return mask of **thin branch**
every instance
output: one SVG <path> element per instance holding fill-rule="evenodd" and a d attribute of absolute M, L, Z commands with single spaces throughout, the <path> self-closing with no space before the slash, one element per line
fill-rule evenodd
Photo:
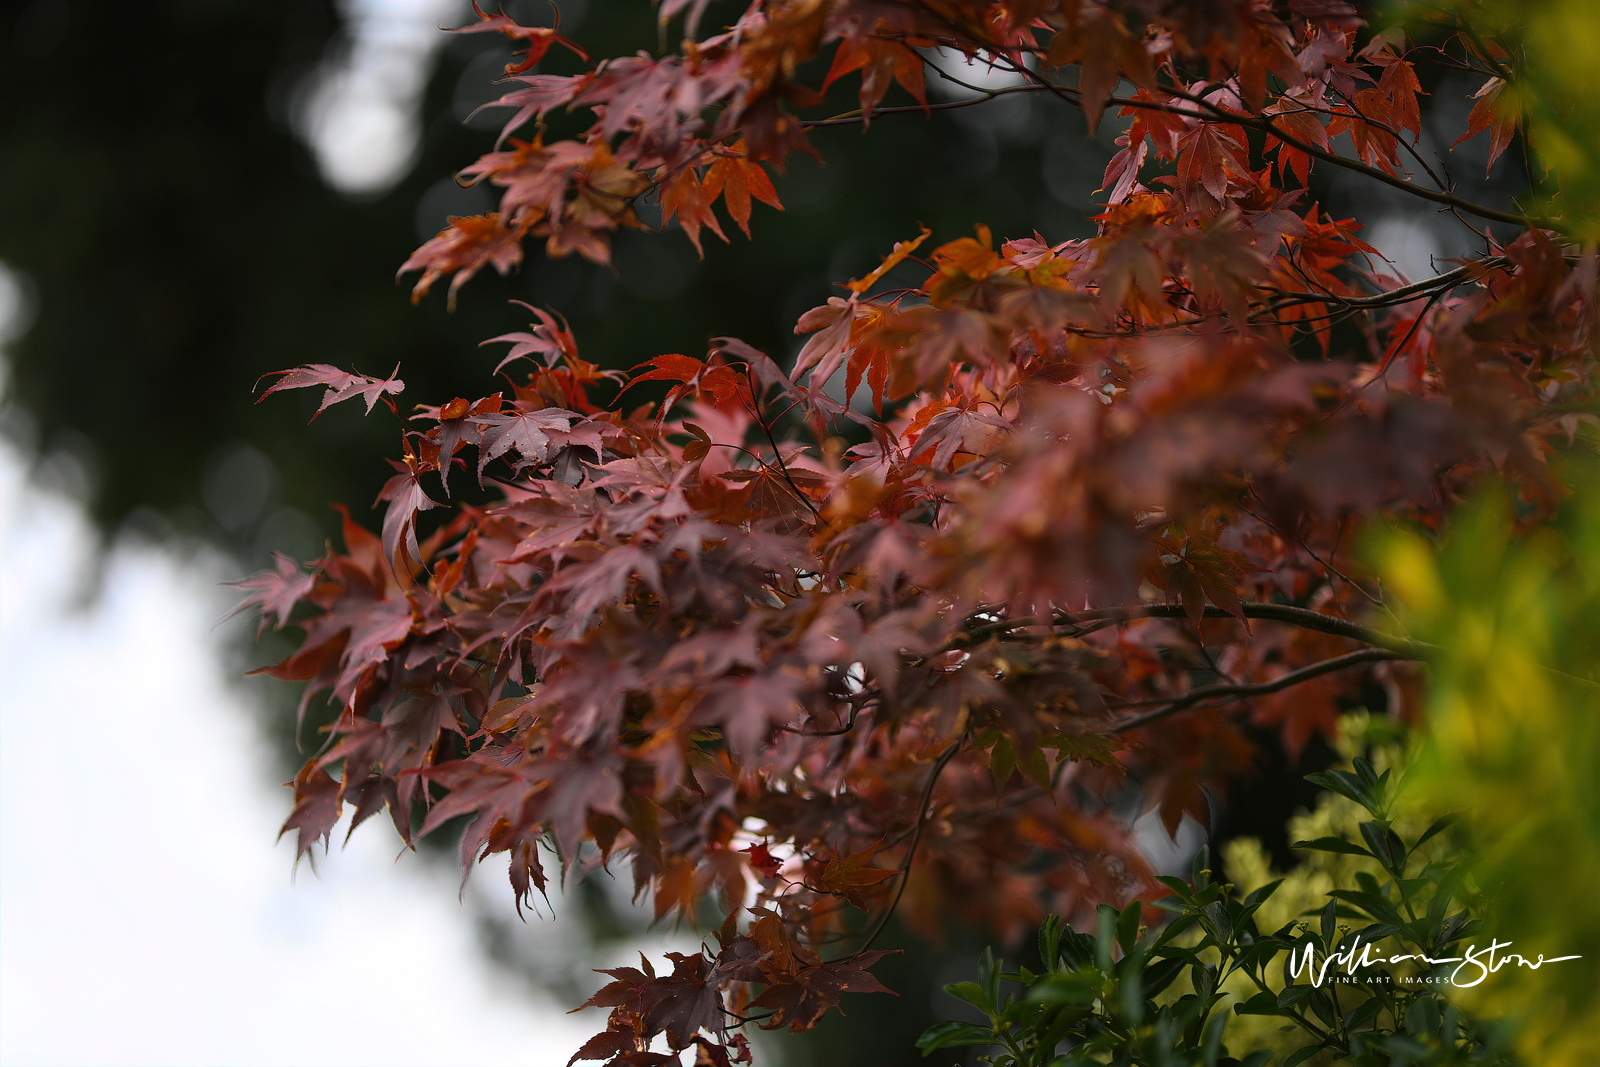
<path fill-rule="evenodd" d="M 1351 639 L 1399 654 L 1403 658 L 1418 659 L 1438 650 L 1430 645 L 1389 636 L 1343 619 L 1304 608 L 1276 604 L 1246 603 L 1241 606 L 1244 617 L 1280 622 Z M 1143 605 L 1135 607 L 1092 609 L 1061 617 L 1060 623 L 1070 625 L 1079 622 L 1103 621 L 1117 623 L 1142 618 L 1187 618 L 1187 611 L 1179 605 Z M 1237 618 L 1220 608 L 1208 605 L 1202 613 L 1205 618 Z"/>
<path fill-rule="evenodd" d="M 925 824 L 933 791 L 938 779 L 947 765 L 961 749 L 963 738 L 958 738 L 936 760 L 930 772 L 918 805 L 915 828 L 908 846 L 907 854 L 899 872 L 899 883 L 895 894 L 888 907 L 878 920 L 855 955 L 859 955 L 869 950 L 895 911 L 909 881 L 909 874 Z"/>
<path fill-rule="evenodd" d="M 1316 677 L 1365 663 L 1396 660 L 1410 660 L 1418 657 L 1382 649 L 1368 648 L 1316 663 L 1268 682 L 1249 684 L 1223 684 L 1201 687 L 1150 711 L 1130 716 L 1111 725 L 1107 732 L 1117 733 L 1138 728 L 1180 712 L 1203 702 L 1222 699 L 1239 699 L 1278 692 Z M 1152 702 L 1142 701 L 1128 707 Z"/>
<path fill-rule="evenodd" d="M 1276 126 L 1273 115 L 1251 116 L 1221 107 L 1197 95 L 1173 88 L 1162 88 L 1162 92 L 1204 108 L 1211 118 L 1259 130 L 1314 157 L 1374 179 L 1427 200 L 1454 207 L 1480 217 L 1519 226 L 1531 226 L 1566 233 L 1566 227 L 1556 220 L 1502 211 L 1471 202 L 1444 191 L 1432 190 L 1356 160 L 1344 157 L 1286 133 Z M 1160 110 L 1205 121 L 1208 115 L 1154 102 L 1112 98 L 1108 102 Z"/>
<path fill-rule="evenodd" d="M 1533 226 L 1565 233 L 1565 226 L 1557 220 L 1504 211 L 1477 204 L 1443 190 L 1431 189 L 1303 140 L 1278 128 L 1270 115 L 1256 116 L 1230 111 L 1191 93 L 1165 86 L 1157 91 L 1194 105 L 1188 108 L 1156 100 L 1111 96 L 1106 101 L 1107 108 L 1112 105 L 1160 111 L 1202 121 L 1221 121 L 1259 130 L 1315 158 L 1368 177 L 1424 199 L 1464 211 L 1478 217 L 1519 226 Z M 1058 85 L 1026 66 L 1012 67 L 1030 79 L 1028 84 L 993 89 L 974 99 L 930 105 L 905 105 L 874 109 L 874 114 L 921 113 L 978 105 L 1001 95 L 1019 92 L 1046 92 L 1072 103 L 1081 105 L 1081 94 L 1074 88 Z M 802 123 L 804 128 L 865 123 L 865 116 L 844 115 Z"/>
<path fill-rule="evenodd" d="M 904 105 L 873 108 L 873 115 L 929 112 L 958 109 L 978 105 L 999 97 L 1021 92 L 1039 92 L 1039 86 L 1025 84 L 988 89 L 978 89 L 979 95 L 971 98 L 933 103 L 925 105 Z M 860 108 L 831 118 L 802 121 L 802 126 L 806 129 L 834 126 L 859 125 L 867 121 Z"/>
<path fill-rule="evenodd" d="M 1436 292 L 1442 292 L 1474 280 L 1487 273 L 1510 266 L 1510 262 L 1505 256 L 1493 256 L 1471 262 L 1448 272 L 1366 297 L 1345 297 L 1327 293 L 1294 292 L 1259 286 L 1265 291 L 1279 293 L 1279 297 L 1266 304 L 1267 310 L 1274 312 L 1282 308 L 1307 303 L 1337 303 L 1343 307 L 1358 309 L 1390 307 L 1410 302 Z"/>

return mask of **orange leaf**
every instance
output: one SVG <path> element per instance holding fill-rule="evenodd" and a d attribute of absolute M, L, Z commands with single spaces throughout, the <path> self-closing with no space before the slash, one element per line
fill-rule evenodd
<path fill-rule="evenodd" d="M 864 122 L 869 124 L 873 109 L 887 92 L 891 78 L 896 81 L 920 103 L 926 106 L 923 60 L 919 54 L 902 41 L 871 36 L 842 40 L 823 84 L 823 91 L 842 75 L 861 69 L 860 99 Z"/>
<path fill-rule="evenodd" d="M 827 864 L 822 876 L 823 883 L 828 890 L 843 896 L 857 907 L 866 910 L 867 906 L 862 890 L 897 875 L 899 871 L 866 866 L 878 848 L 876 844 L 858 853 L 847 857 L 836 857 Z"/>
<path fill-rule="evenodd" d="M 908 241 L 896 242 L 891 252 L 878 267 L 864 278 L 847 282 L 846 287 L 857 293 L 865 293 L 885 275 L 914 252 L 931 234 L 931 230 L 923 225 L 919 236 Z"/>
<path fill-rule="evenodd" d="M 733 150 L 737 155 L 719 156 L 709 169 L 703 181 L 702 189 L 707 205 L 722 194 L 727 212 L 740 226 L 746 236 L 750 236 L 749 222 L 752 197 L 781 210 L 783 206 L 764 168 L 758 163 L 750 161 L 744 154 L 744 141 L 735 142 Z"/>

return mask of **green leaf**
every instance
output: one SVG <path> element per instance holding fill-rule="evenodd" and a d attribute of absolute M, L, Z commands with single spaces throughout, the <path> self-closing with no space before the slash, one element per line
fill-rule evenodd
<path fill-rule="evenodd" d="M 1237 957 L 1230 969 L 1230 973 L 1235 970 L 1241 970 L 1248 974 L 1253 973 L 1261 966 L 1269 962 L 1283 947 L 1271 939 L 1261 939 L 1252 944 Z"/>
<path fill-rule="evenodd" d="M 982 986 L 970 981 L 951 984 L 944 987 L 946 993 L 976 1007 L 987 1015 L 994 1016 L 996 1012 L 996 1006 L 993 1000 Z"/>
<path fill-rule="evenodd" d="M 1329 894 L 1342 901 L 1346 901 L 1360 908 L 1373 918 L 1398 927 L 1405 923 L 1389 901 L 1378 895 L 1352 890 L 1335 890 Z"/>
<path fill-rule="evenodd" d="M 986 948 L 980 960 L 979 981 L 991 1004 L 997 1009 L 1002 1004 L 999 990 L 1001 966 L 995 959 L 991 948 Z M 992 1009 L 989 1014 L 994 1014 Z"/>
<path fill-rule="evenodd" d="M 1187 914 L 1170 923 L 1162 930 L 1155 943 L 1158 946 L 1164 946 L 1173 939 L 1188 931 L 1198 922 L 1198 918 L 1192 914 Z"/>
<path fill-rule="evenodd" d="M 1204 1001 L 1216 991 L 1218 980 L 1216 965 L 1209 963 L 1203 965 L 1191 968 L 1191 984 L 1197 996 Z"/>
<path fill-rule="evenodd" d="M 1261 991 L 1242 1003 L 1234 1005 L 1233 1011 L 1237 1015 L 1263 1015 L 1280 1016 L 1285 1014 L 1279 1004 L 1277 996 L 1268 991 Z"/>
<path fill-rule="evenodd" d="M 1385 868 L 1398 877 L 1403 873 L 1407 852 L 1403 843 L 1393 830 L 1374 822 L 1362 822 L 1359 828 L 1372 854 Z"/>
<path fill-rule="evenodd" d="M 1222 1045 L 1223 1034 L 1227 1023 L 1227 1016 L 1221 1012 L 1207 1020 L 1203 1036 L 1203 1067 L 1217 1067 Z"/>
<path fill-rule="evenodd" d="M 1060 952 L 1061 934 L 1061 919 L 1059 915 L 1051 914 L 1042 922 L 1038 936 L 1038 946 L 1040 958 L 1047 972 L 1055 969 Z"/>
<path fill-rule="evenodd" d="M 1306 999 L 1313 990 L 1313 986 L 1302 984 L 1288 986 L 1279 993 L 1276 1001 L 1279 1006 L 1284 1008 L 1291 1007 Z"/>
<path fill-rule="evenodd" d="M 1361 805 L 1376 817 L 1382 817 L 1383 812 L 1381 802 L 1373 795 L 1372 787 L 1358 776 L 1344 771 L 1333 770 L 1318 772 L 1304 776 L 1305 780 L 1324 787 Z"/>
<path fill-rule="evenodd" d="M 1042 1050 L 1052 1050 L 1073 1031 L 1088 1013 L 1087 1009 L 1078 1006 L 1060 1005 L 1041 1005 L 1042 1011 L 1054 1014 L 1051 1019 L 1037 1031 L 1037 1047 Z"/>
<path fill-rule="evenodd" d="M 1073 970 L 1083 969 L 1094 965 L 1096 944 L 1094 938 L 1066 927 L 1060 934 L 1060 961 Z"/>
<path fill-rule="evenodd" d="M 1047 1003 L 1090 1004 L 1099 998 L 1105 987 L 1105 979 L 1098 973 L 1091 971 L 1078 971 L 1066 973 L 1057 973 L 1045 976 L 1028 991 L 1027 997 L 1030 1001 Z"/>
<path fill-rule="evenodd" d="M 1116 941 L 1125 954 L 1130 953 L 1138 939 L 1139 923 L 1142 912 L 1142 902 L 1135 900 L 1125 907 L 1116 921 Z"/>
<path fill-rule="evenodd" d="M 1114 942 L 1117 923 L 1120 916 L 1115 908 L 1106 904 L 1098 904 L 1097 909 L 1098 918 L 1095 939 L 1095 963 L 1103 971 L 1111 972 L 1113 965 L 1112 946 Z"/>
<path fill-rule="evenodd" d="M 1336 837 L 1327 836 L 1310 840 L 1298 841 L 1293 844 L 1291 848 L 1323 851 L 1337 853 L 1367 856 L 1371 857 L 1372 853 L 1366 849 Z"/>
<path fill-rule="evenodd" d="M 917 1039 L 916 1046 L 925 1056 L 937 1049 L 960 1046 L 1000 1044 L 993 1030 L 971 1024 L 957 1021 L 944 1021 L 931 1026 Z"/>
<path fill-rule="evenodd" d="M 1322 1049 L 1322 1044 L 1304 1046 L 1289 1055 L 1284 1062 L 1284 1067 L 1294 1067 L 1303 1062 Z"/>
<path fill-rule="evenodd" d="M 1360 937 L 1363 942 L 1374 943 L 1394 935 L 1399 932 L 1399 928 L 1393 924 L 1383 923 L 1375 923 L 1358 931 Z"/>
<path fill-rule="evenodd" d="M 1355 1030 L 1372 1022 L 1382 1012 L 1384 1005 L 1380 999 L 1374 997 L 1361 1004 L 1348 1014 L 1345 1025 L 1347 1030 Z"/>
<path fill-rule="evenodd" d="M 1247 909 L 1254 910 L 1269 899 L 1283 883 L 1284 879 L 1278 879 L 1260 887 L 1247 896 L 1244 903 Z"/>
<path fill-rule="evenodd" d="M 1448 814 L 1435 820 L 1411 847 L 1410 851 L 1414 852 L 1430 839 L 1454 823 L 1459 817 L 1455 814 Z"/>
<path fill-rule="evenodd" d="M 1432 1037 L 1439 1032 L 1441 1019 L 1438 1001 L 1432 997 L 1423 996 L 1415 1000 L 1404 1016 L 1404 1032 L 1414 1036 Z"/>
<path fill-rule="evenodd" d="M 1157 880 L 1172 891 L 1179 899 L 1186 901 L 1192 900 L 1192 895 L 1189 885 L 1181 879 L 1171 876 L 1157 876 Z"/>
<path fill-rule="evenodd" d="M 1152 998 L 1156 997 L 1173 983 L 1186 967 L 1191 965 L 1190 959 L 1181 958 L 1160 959 L 1146 969 L 1143 980 L 1145 996 Z"/>

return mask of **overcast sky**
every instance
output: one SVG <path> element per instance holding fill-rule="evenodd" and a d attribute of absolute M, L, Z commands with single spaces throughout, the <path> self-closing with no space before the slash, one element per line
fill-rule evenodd
<path fill-rule="evenodd" d="M 0 995 L 0 1057 L 6 1064 L 563 1064 L 582 1039 L 604 1024 L 597 1012 L 571 1018 L 481 957 L 452 872 L 409 855 L 397 863 L 393 831 L 374 825 L 291 884 L 291 844 L 273 844 L 289 795 L 274 783 L 249 709 L 223 676 L 214 624 L 232 591 L 217 588 L 227 564 L 203 555 L 123 544 L 109 559 L 103 596 L 89 608 L 76 607 L 92 545 L 75 504 L 27 487 L 17 455 L 0 450 Z"/>

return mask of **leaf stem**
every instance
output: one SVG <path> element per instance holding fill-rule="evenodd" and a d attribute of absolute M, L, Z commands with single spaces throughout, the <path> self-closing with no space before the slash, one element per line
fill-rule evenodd
<path fill-rule="evenodd" d="M 895 894 L 888 907 L 878 920 L 855 955 L 859 955 L 869 950 L 895 911 L 909 881 L 909 873 L 921 838 L 934 788 L 944 769 L 962 748 L 964 736 L 952 743 L 936 760 L 929 774 L 918 805 L 915 828 L 908 846 L 907 854 L 899 873 L 899 882 Z"/>

